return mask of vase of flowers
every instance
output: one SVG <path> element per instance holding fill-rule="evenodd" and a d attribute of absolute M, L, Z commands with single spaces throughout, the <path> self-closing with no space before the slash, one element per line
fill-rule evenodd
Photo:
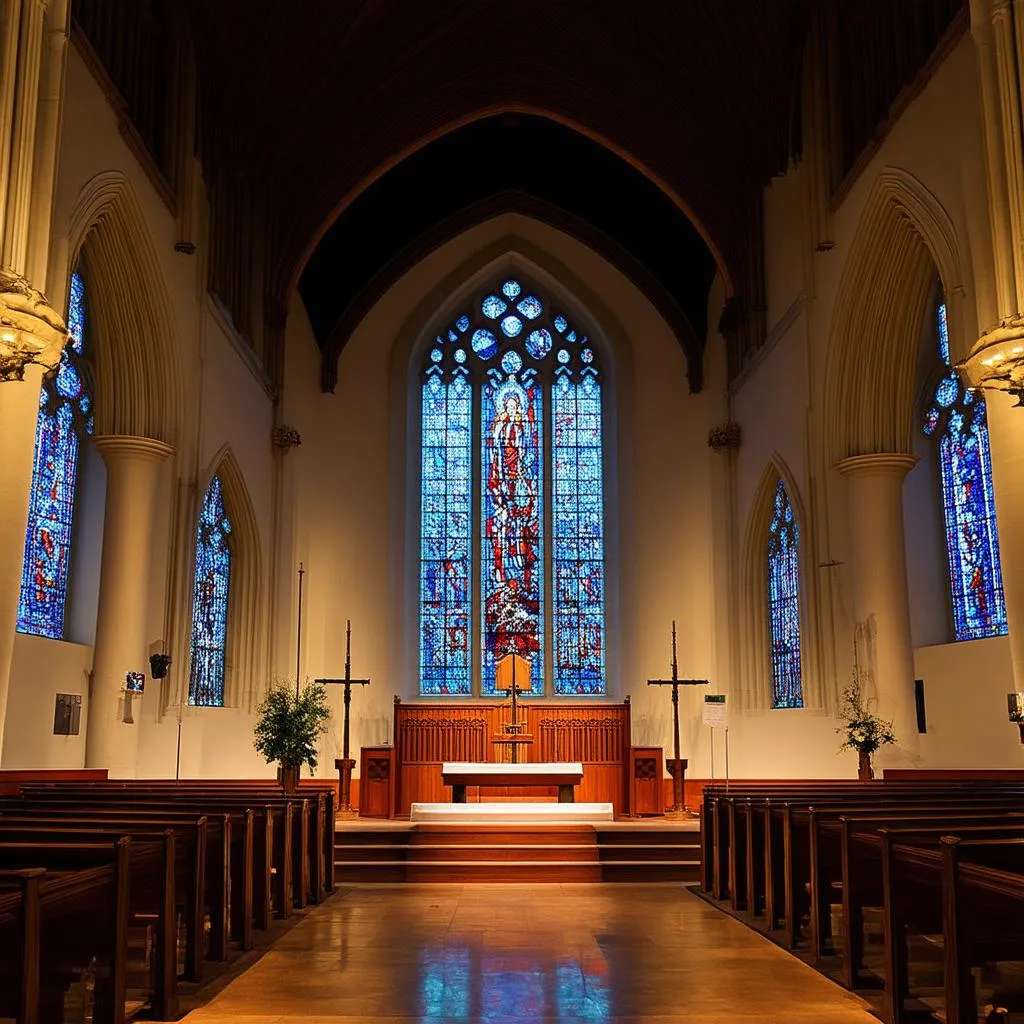
<path fill-rule="evenodd" d="M 255 727 L 255 748 L 269 762 L 279 764 L 279 781 L 285 792 L 294 792 L 298 787 L 299 774 L 303 765 L 308 765 L 311 771 L 317 767 L 317 740 L 326 730 L 330 712 L 327 706 L 326 688 L 321 684 L 309 684 L 300 691 L 285 684 L 277 683 L 271 688 L 257 710 L 259 718 Z"/>
<path fill-rule="evenodd" d="M 892 723 L 882 719 L 870 711 L 862 694 L 859 677 L 855 674 L 854 678 L 841 694 L 840 716 L 844 723 L 836 732 L 845 736 L 839 750 L 854 749 L 859 754 L 858 778 L 864 782 L 874 778 L 871 756 L 879 747 L 896 741 Z"/>

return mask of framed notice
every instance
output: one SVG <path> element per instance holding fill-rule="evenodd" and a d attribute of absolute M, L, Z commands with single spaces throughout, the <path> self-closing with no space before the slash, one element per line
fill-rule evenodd
<path fill-rule="evenodd" d="M 713 728 L 728 728 L 726 694 L 709 694 L 704 696 L 703 711 L 703 723 Z"/>

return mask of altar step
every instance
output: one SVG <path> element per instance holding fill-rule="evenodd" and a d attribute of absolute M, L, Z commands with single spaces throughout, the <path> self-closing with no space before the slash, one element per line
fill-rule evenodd
<path fill-rule="evenodd" d="M 343 828 L 336 831 L 335 878 L 338 884 L 394 882 L 663 882 L 695 883 L 699 877 L 699 832 L 618 822 L 613 825 L 513 826 L 473 826 L 414 824 L 407 826 Z"/>

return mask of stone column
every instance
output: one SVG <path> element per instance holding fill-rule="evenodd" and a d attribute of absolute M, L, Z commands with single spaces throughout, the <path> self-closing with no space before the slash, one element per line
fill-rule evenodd
<path fill-rule="evenodd" d="M 44 297 L 23 278 L 0 268 L 0 750 L 1 754 L 20 590 L 41 383 L 44 372 L 56 364 L 67 335 L 63 321 L 48 305 Z"/>
<path fill-rule="evenodd" d="M 843 459 L 836 468 L 846 477 L 851 543 L 849 564 L 855 617 L 874 641 L 874 662 L 869 666 L 875 685 L 879 715 L 893 721 L 899 749 L 912 756 L 919 748 L 914 699 L 914 669 L 906 563 L 902 489 L 905 476 L 916 462 L 914 455 L 875 453 Z"/>
<path fill-rule="evenodd" d="M 86 767 L 107 768 L 112 777 L 133 777 L 137 770 L 138 735 L 141 701 L 135 697 L 134 724 L 125 723 L 124 684 L 127 671 L 140 671 L 148 675 L 148 603 L 153 534 L 160 464 L 174 451 L 168 444 L 144 437 L 108 435 L 93 439 L 107 466 L 107 480 L 99 600 L 87 729 Z"/>

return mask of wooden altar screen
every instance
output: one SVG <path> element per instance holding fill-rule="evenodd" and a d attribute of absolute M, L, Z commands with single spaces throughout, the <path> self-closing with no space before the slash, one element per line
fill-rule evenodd
<path fill-rule="evenodd" d="M 396 697 L 394 711 L 395 814 L 407 815 L 413 802 L 445 802 L 451 799 L 451 790 L 443 785 L 440 766 L 446 761 L 494 762 L 508 759 L 492 741 L 508 711 L 498 703 L 406 704 Z M 581 762 L 584 766 L 584 780 L 575 792 L 577 802 L 612 802 L 616 814 L 629 814 L 630 702 L 600 705 L 530 702 L 528 696 L 519 708 L 534 741 L 520 753 L 521 762 Z"/>

